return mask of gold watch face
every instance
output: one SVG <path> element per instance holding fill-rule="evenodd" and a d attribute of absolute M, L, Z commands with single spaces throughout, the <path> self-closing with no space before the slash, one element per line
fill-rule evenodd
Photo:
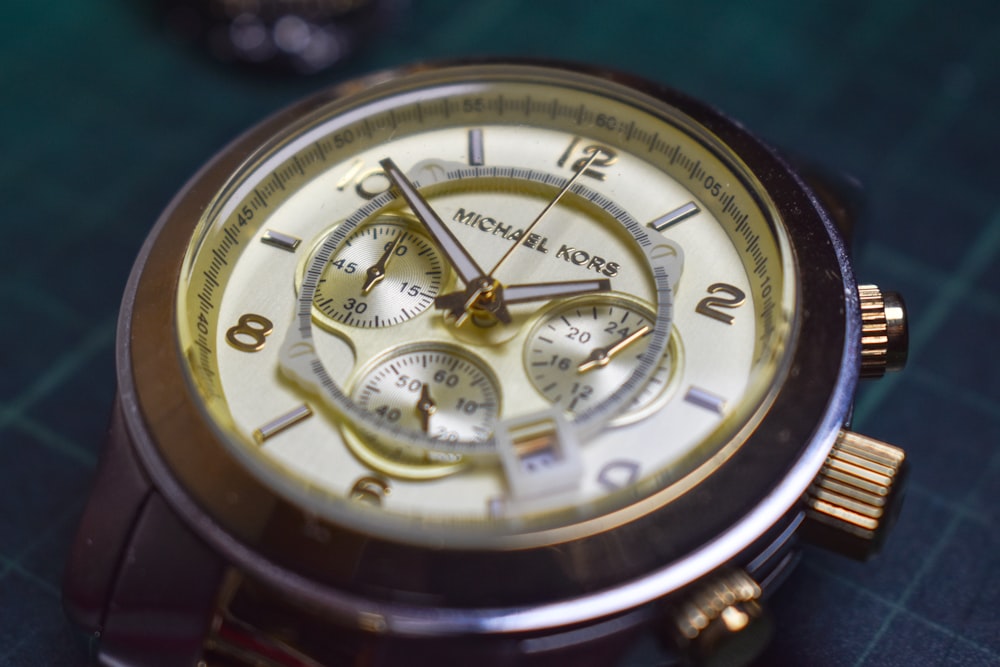
<path fill-rule="evenodd" d="M 365 87 L 293 117 L 239 167 L 206 208 L 187 250 L 178 291 L 177 333 L 192 386 L 227 450 L 276 492 L 325 519 L 397 542 L 476 545 L 541 543 L 554 535 L 595 533 L 681 496 L 737 451 L 781 380 L 796 295 L 788 242 L 768 197 L 737 155 L 706 128 L 658 98 L 603 78 L 561 69 L 516 65 L 475 65 L 419 71 Z"/>

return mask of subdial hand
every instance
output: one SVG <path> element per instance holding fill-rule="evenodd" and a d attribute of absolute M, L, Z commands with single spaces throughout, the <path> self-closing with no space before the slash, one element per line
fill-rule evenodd
<path fill-rule="evenodd" d="M 375 264 L 368 268 L 366 272 L 366 280 L 362 288 L 362 294 L 368 294 L 372 288 L 383 280 L 385 276 L 385 270 L 389 260 L 393 257 L 396 249 L 406 233 L 401 231 L 380 257 Z"/>
<path fill-rule="evenodd" d="M 419 415 L 421 423 L 421 428 L 424 433 L 429 433 L 430 422 L 430 418 L 437 410 L 437 406 L 430 394 L 429 385 L 425 382 L 422 386 L 420 396 L 416 405 L 416 409 Z"/>
<path fill-rule="evenodd" d="M 652 330 L 648 325 L 644 325 L 624 338 L 610 346 L 595 348 L 584 361 L 578 365 L 577 370 L 580 374 L 596 368 L 605 366 L 610 362 L 611 358 L 629 345 L 642 337 Z"/>

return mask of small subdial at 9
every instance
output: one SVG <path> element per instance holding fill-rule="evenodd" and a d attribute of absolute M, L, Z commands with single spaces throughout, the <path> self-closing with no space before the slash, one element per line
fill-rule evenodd
<path fill-rule="evenodd" d="M 571 413 L 577 413 L 604 400 L 621 387 L 635 370 L 641 356 L 648 347 L 648 335 L 654 324 L 654 319 L 647 309 L 629 302 L 614 300 L 572 302 L 554 310 L 537 325 L 526 344 L 524 355 L 525 368 L 533 385 L 549 401 Z"/>
<path fill-rule="evenodd" d="M 428 345 L 404 349 L 379 362 L 360 378 L 353 393 L 358 404 L 391 424 L 422 432 L 437 440 L 476 442 L 485 440 L 491 435 L 499 413 L 499 393 L 495 377 L 482 362 L 449 346 Z"/>
<path fill-rule="evenodd" d="M 385 216 L 348 236 L 327 264 L 316 288 L 314 306 L 320 315 L 339 323 L 360 328 L 373 328 L 393 326 L 413 318 L 431 306 L 440 290 L 443 278 L 442 261 L 436 249 L 427 237 L 416 231 L 401 218 Z"/>

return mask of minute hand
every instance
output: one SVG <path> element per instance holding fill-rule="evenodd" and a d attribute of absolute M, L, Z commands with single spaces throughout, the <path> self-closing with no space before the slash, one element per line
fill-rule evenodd
<path fill-rule="evenodd" d="M 487 276 L 433 209 L 390 158 L 385 158 L 379 162 L 386 175 L 433 238 L 462 281 L 467 285 L 479 283 Z"/>

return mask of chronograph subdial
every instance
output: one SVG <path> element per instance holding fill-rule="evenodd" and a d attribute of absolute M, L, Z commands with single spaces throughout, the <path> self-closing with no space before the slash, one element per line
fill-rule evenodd
<path fill-rule="evenodd" d="M 546 399 L 570 413 L 578 413 L 606 399 L 626 381 L 649 346 L 647 335 L 652 331 L 655 319 L 647 308 L 633 301 L 620 298 L 586 298 L 563 304 L 552 311 L 537 324 L 531 333 L 524 349 L 524 365 L 531 383 Z M 671 351 L 676 348 L 672 341 L 667 354 L 661 361 L 647 386 L 631 402 L 622 418 L 642 410 L 661 394 L 671 375 Z"/>
<path fill-rule="evenodd" d="M 326 264 L 315 289 L 314 310 L 319 319 L 359 328 L 377 328 L 398 325 L 418 315 L 432 305 L 441 288 L 445 269 L 437 250 L 427 237 L 415 229 L 408 217 L 393 214 L 382 216 L 351 234 Z"/>
<path fill-rule="evenodd" d="M 362 408 L 372 413 L 387 424 L 422 432 L 433 439 L 448 442 L 483 442 L 492 435 L 500 410 L 500 394 L 496 377 L 483 362 L 451 345 L 428 343 L 406 346 L 389 354 L 366 369 L 353 385 L 352 398 Z M 374 436 L 358 437 L 348 440 L 353 452 L 370 466 L 391 476 L 415 479 L 428 479 L 452 473 L 464 465 L 459 454 L 443 451 L 417 450 L 385 442 Z"/>

